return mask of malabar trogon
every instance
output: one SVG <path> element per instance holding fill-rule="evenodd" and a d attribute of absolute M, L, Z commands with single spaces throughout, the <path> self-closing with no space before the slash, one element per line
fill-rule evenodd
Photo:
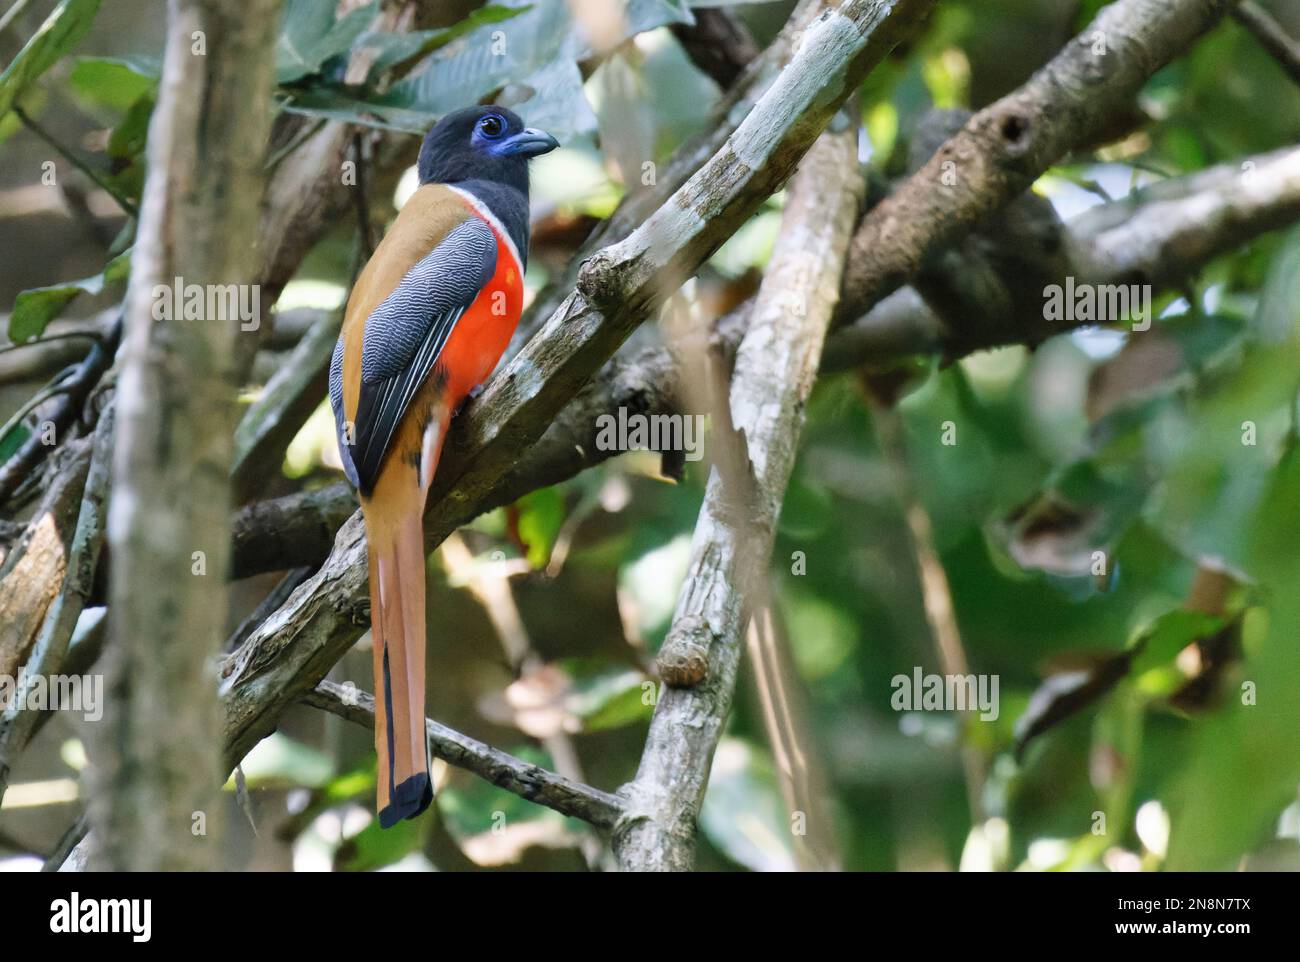
<path fill-rule="evenodd" d="M 353 286 L 330 368 L 329 386 L 344 471 L 360 495 L 368 544 L 378 763 L 377 809 L 383 828 L 419 814 L 433 801 L 425 731 L 425 576 L 422 519 L 427 495 L 450 420 L 465 398 L 490 375 L 511 339 L 522 311 L 524 270 L 529 238 L 529 159 L 558 146 L 551 135 L 525 126 L 513 111 L 483 105 L 448 114 L 425 136 L 418 160 L 419 184 Z"/>

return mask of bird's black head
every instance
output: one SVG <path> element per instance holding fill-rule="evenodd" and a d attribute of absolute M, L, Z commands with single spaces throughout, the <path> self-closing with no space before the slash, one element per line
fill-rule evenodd
<path fill-rule="evenodd" d="M 475 106 L 447 114 L 426 134 L 418 160 L 419 183 L 455 183 L 470 180 L 488 180 L 514 187 L 526 194 L 528 186 L 527 159 L 548 152 L 558 146 L 557 141 L 546 132 L 525 127 L 522 120 L 510 110 L 495 106 Z"/>

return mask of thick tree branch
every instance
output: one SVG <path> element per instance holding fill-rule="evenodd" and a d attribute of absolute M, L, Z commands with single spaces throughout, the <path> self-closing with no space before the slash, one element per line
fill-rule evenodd
<path fill-rule="evenodd" d="M 538 804 L 604 829 L 611 829 L 621 814 L 622 804 L 617 797 L 574 781 L 496 749 L 430 719 L 425 720 L 431 754 L 453 765 L 471 772 L 497 786 Z M 374 725 L 374 700 L 371 694 L 328 681 L 322 681 L 302 697 L 304 702 L 371 729 Z"/>
<path fill-rule="evenodd" d="M 1126 108 L 1145 82 L 1227 13 L 1232 0 L 1119 0 L 1103 8 L 1091 25 L 1019 89 L 976 114 L 957 135 L 946 142 L 922 168 L 868 214 L 856 232 L 839 315 L 841 322 L 860 316 L 913 277 L 930 254 L 949 245 L 1022 192 L 1076 145 L 1088 141 L 1105 128 L 1107 119 Z"/>
<path fill-rule="evenodd" d="M 906 354 L 935 353 L 954 359 L 976 350 L 1016 343 L 1035 344 L 1046 336 L 1085 324 L 1045 323 L 1041 310 L 1044 284 L 1065 285 L 1067 278 L 1093 285 L 1150 284 L 1156 293 L 1178 288 L 1214 259 L 1264 234 L 1300 220 L 1300 147 L 1290 147 L 1154 184 L 1122 200 L 1093 208 L 1070 223 L 1059 242 L 1065 260 L 1048 276 L 1031 270 L 1003 276 L 1016 303 L 1038 306 L 1008 315 L 995 291 L 974 285 L 982 293 L 956 314 L 942 314 L 911 286 L 894 292 L 853 323 L 837 330 L 828 342 L 822 370 L 840 370 L 864 363 L 887 363 Z"/>
<path fill-rule="evenodd" d="M 1235 249 L 1260 234 L 1286 226 L 1300 219 L 1300 147 L 1289 147 L 1238 162 L 1219 165 L 1186 178 L 1165 181 L 1126 200 L 1096 208 L 1080 216 L 1073 224 L 1072 238 L 1080 238 L 1073 259 L 1083 280 L 1097 283 L 1122 281 L 1149 284 L 1160 290 L 1178 285 L 1215 257 Z"/>

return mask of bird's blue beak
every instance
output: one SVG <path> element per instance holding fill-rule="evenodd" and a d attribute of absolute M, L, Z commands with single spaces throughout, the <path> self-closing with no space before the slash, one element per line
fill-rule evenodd
<path fill-rule="evenodd" d="M 559 146 L 557 140 L 552 136 L 544 131 L 532 128 L 527 128 L 500 143 L 499 153 L 510 156 L 522 156 L 531 158 L 549 152 Z"/>

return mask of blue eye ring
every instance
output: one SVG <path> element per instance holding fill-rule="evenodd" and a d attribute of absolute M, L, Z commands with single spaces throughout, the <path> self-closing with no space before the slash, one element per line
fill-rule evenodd
<path fill-rule="evenodd" d="M 495 114 L 487 114 L 478 121 L 478 128 L 483 137 L 490 140 L 495 140 L 504 134 L 507 128 L 505 118 Z"/>

